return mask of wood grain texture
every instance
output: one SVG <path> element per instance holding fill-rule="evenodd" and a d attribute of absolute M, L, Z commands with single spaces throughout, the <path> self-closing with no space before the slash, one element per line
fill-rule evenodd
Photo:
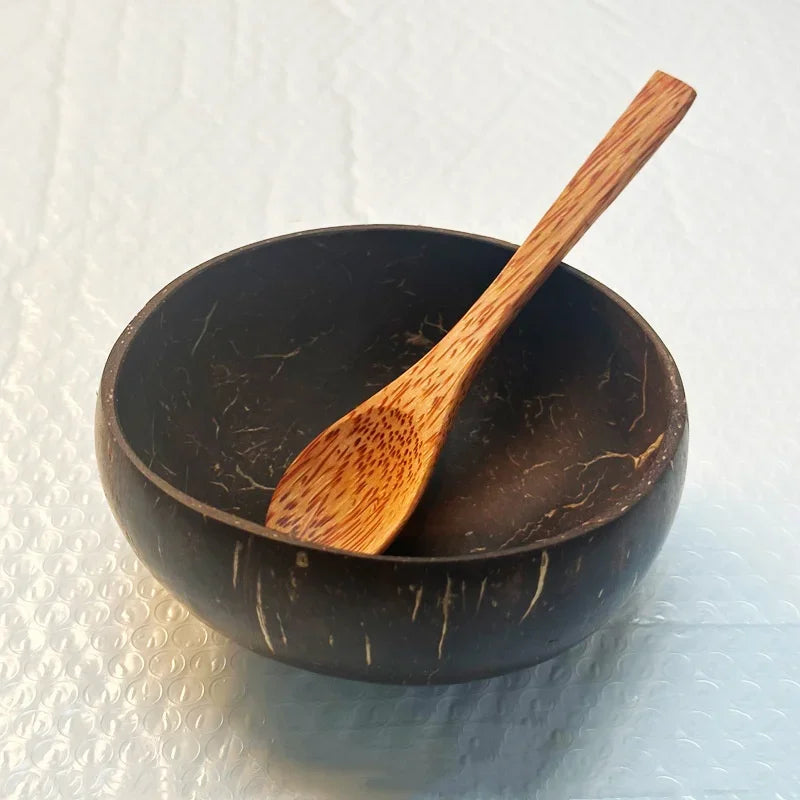
<path fill-rule="evenodd" d="M 314 439 L 292 463 L 277 486 L 267 514 L 266 525 L 300 539 L 365 553 L 377 553 L 385 548 L 407 520 L 422 495 L 461 399 L 495 342 L 550 273 L 654 153 L 683 117 L 696 96 L 694 90 L 675 78 L 657 71 L 591 154 L 495 280 L 447 335 L 414 366 Z"/>

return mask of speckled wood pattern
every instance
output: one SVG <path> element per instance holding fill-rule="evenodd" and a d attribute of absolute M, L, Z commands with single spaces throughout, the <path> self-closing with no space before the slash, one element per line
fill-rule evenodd
<path fill-rule="evenodd" d="M 792 4 L 604 2 L 476 4 L 303 0 L 297 3 L 12 2 L 0 2 L 0 178 L 0 798 L 67 798 L 527 798 L 751 800 L 800 797 L 800 601 L 797 395 L 800 276 L 796 266 L 798 75 L 792 56 L 800 12 Z M 346 222 L 409 222 L 459 228 L 519 241 L 616 112 L 655 67 L 692 82 L 702 99 L 664 148 L 570 259 L 630 300 L 669 344 L 686 383 L 692 429 L 687 489 L 672 534 L 649 576 L 614 624 L 552 662 L 505 678 L 454 687 L 391 688 L 327 679 L 277 665 L 235 647 L 189 615 L 138 563 L 107 510 L 94 466 L 92 416 L 101 367 L 117 334 L 149 296 L 181 271 L 231 247 L 287 231 Z"/>

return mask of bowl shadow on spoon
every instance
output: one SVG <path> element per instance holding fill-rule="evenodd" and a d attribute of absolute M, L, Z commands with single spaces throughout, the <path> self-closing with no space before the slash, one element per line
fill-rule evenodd
<path fill-rule="evenodd" d="M 637 590 L 610 625 L 548 662 L 503 677 L 449 686 L 393 686 L 350 681 L 311 673 L 270 661 L 243 649 L 236 652 L 230 666 L 246 694 L 244 713 L 231 713 L 231 723 L 252 755 L 279 784 L 307 796 L 330 796 L 378 798 L 518 794 L 537 797 L 551 785 L 561 791 L 585 788 L 586 770 L 574 770 L 569 763 L 588 749 L 595 753 L 608 736 L 607 727 L 597 721 L 620 720 L 619 691 L 604 691 L 620 681 L 619 661 L 625 656 L 625 673 L 644 674 L 651 670 L 656 653 L 641 647 L 629 648 L 632 630 L 625 622 L 635 617 L 644 595 Z"/>

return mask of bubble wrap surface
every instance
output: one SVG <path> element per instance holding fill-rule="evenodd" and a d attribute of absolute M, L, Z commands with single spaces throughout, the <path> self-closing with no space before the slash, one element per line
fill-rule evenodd
<path fill-rule="evenodd" d="M 536 2 L 481 3 L 302 0 L 292 3 L 6 0 L 0 2 L 0 497 L 0 798 L 473 798 L 800 798 L 800 492 L 800 434 L 797 411 L 800 290 L 796 131 L 800 128 L 800 78 L 794 55 L 800 8 L 791 2 Z M 93 462 L 93 405 L 102 364 L 117 334 L 146 300 L 172 277 L 218 252 L 277 233 L 325 225 L 367 222 L 423 223 L 521 240 L 591 147 L 655 67 L 694 83 L 700 97 L 682 126 L 569 259 L 627 297 L 658 330 L 675 356 L 686 382 L 692 427 L 688 482 L 674 529 L 655 566 L 616 621 L 552 663 L 494 680 L 453 687 L 397 688 L 350 683 L 282 667 L 244 651 L 195 620 L 136 560 L 107 509 Z"/>

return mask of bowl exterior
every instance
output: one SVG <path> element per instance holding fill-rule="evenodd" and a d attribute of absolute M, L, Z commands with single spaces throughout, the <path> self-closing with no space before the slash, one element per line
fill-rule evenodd
<path fill-rule="evenodd" d="M 102 401 L 96 415 L 96 452 L 104 489 L 113 512 L 134 551 L 159 581 L 206 623 L 247 648 L 292 665 L 345 678 L 394 683 L 451 683 L 496 675 L 536 664 L 579 642 L 606 623 L 644 575 L 664 542 L 679 502 L 685 474 L 688 434 L 684 426 L 673 458 L 645 496 L 621 516 L 587 533 L 543 547 L 458 559 L 378 559 L 308 548 L 227 524 L 173 498 L 160 484 L 143 476 L 116 439 Z"/>

